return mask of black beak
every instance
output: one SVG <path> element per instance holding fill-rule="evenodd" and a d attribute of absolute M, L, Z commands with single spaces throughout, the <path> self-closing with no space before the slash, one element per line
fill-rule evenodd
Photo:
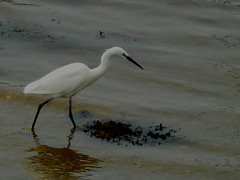
<path fill-rule="evenodd" d="M 140 68 L 144 70 L 139 64 L 130 57 L 125 54 L 123 54 L 124 57 L 131 62 Z"/>

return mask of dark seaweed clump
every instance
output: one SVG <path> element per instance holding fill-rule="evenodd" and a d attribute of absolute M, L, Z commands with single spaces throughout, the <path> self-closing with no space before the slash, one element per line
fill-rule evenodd
<path fill-rule="evenodd" d="M 139 145 L 150 144 L 154 145 L 156 144 L 160 145 L 163 141 L 173 136 L 172 134 L 177 131 L 172 129 L 168 129 L 164 126 L 161 124 L 154 126 L 146 128 L 145 128 L 138 126 L 134 128 L 130 123 L 126 123 L 116 122 L 111 120 L 103 121 L 96 120 L 96 121 L 91 122 L 86 125 L 83 131 L 93 137 L 111 142 L 116 143 L 119 145 L 127 141 L 126 145 L 129 143 L 133 145 Z"/>

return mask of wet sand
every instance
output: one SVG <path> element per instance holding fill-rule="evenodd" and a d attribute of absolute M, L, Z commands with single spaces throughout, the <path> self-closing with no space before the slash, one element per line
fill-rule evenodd
<path fill-rule="evenodd" d="M 170 1 L 164 2 L 154 1 L 118 1 L 114 2 L 100 1 L 45 1 L 37 2 L 30 0 L 26 1 L 0 1 L 0 116 L 1 120 L 0 133 L 0 179 L 112 179 L 182 179 L 237 179 L 240 175 L 240 130 L 240 105 L 239 101 L 240 85 L 240 74 L 239 51 L 240 45 L 239 28 L 240 20 L 239 5 L 237 1 L 193 1 Z M 27 96 L 22 93 L 24 86 L 30 82 L 61 66 L 74 62 L 82 62 L 93 68 L 98 65 L 103 50 L 113 46 L 120 46 L 127 50 L 132 57 L 144 67 L 144 72 L 125 61 L 113 58 L 111 69 L 97 82 L 81 92 L 73 98 L 74 116 L 79 127 L 95 119 L 109 119 L 124 122 L 130 122 L 135 126 L 147 127 L 162 124 L 177 131 L 174 137 L 170 138 L 160 145 L 132 146 L 119 145 L 90 137 L 79 128 L 71 135 L 71 124 L 67 112 L 68 100 L 59 98 L 43 108 L 36 125 L 36 133 L 39 139 L 34 139 L 29 129 L 38 105 L 48 97 L 41 96 Z M 84 117 L 83 110 L 90 112 L 91 116 Z M 100 36 L 99 31 L 104 31 L 105 38 Z"/>

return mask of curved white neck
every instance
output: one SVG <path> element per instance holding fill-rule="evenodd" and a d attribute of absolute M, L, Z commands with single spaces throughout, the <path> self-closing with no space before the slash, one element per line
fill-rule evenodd
<path fill-rule="evenodd" d="M 92 68 L 92 73 L 95 78 L 94 79 L 96 80 L 100 78 L 107 70 L 110 66 L 110 61 L 109 61 L 112 55 L 113 54 L 111 54 L 107 52 L 106 52 L 102 55 L 101 60 L 101 62 L 99 66 L 93 69 Z"/>

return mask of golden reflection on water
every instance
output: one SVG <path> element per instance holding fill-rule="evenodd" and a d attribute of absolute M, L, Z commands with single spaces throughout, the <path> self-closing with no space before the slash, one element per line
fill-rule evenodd
<path fill-rule="evenodd" d="M 37 146 L 26 151 L 35 153 L 37 154 L 26 158 L 25 163 L 24 163 L 27 170 L 35 172 L 40 174 L 40 179 L 72 179 L 72 180 L 81 178 L 84 179 L 84 176 L 87 176 L 86 172 L 90 171 L 96 168 L 99 168 L 98 163 L 99 165 L 100 160 L 91 157 L 87 155 L 81 154 L 74 150 L 70 149 L 70 140 L 68 147 L 64 148 L 58 148 L 52 147 L 45 145 L 41 145 L 37 140 Z"/>

